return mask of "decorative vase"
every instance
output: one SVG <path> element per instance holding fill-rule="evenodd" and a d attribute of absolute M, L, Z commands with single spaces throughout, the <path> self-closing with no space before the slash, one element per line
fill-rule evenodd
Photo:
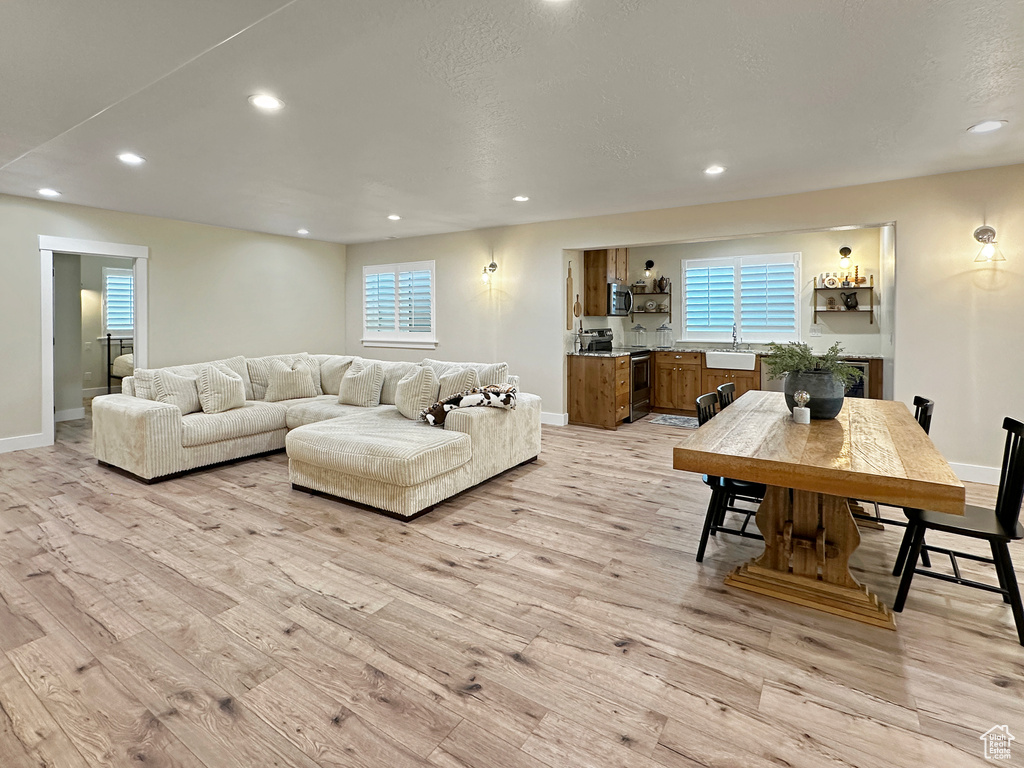
<path fill-rule="evenodd" d="M 795 406 L 794 394 L 802 389 L 811 396 L 808 405 L 811 419 L 823 420 L 835 418 L 842 408 L 845 395 L 845 387 L 828 371 L 794 371 L 786 374 L 784 386 L 785 401 L 791 413 Z"/>
<path fill-rule="evenodd" d="M 666 293 L 668 289 L 669 284 L 669 280 L 666 276 L 662 275 L 659 279 L 657 283 L 657 288 L 660 293 Z"/>

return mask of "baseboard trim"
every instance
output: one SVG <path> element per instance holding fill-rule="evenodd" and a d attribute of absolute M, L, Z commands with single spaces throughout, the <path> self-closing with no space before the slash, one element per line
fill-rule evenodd
<path fill-rule="evenodd" d="M 53 444 L 52 440 L 42 433 L 36 434 L 4 438 L 0 438 L 0 453 L 3 453 L 49 446 Z"/>
<path fill-rule="evenodd" d="M 83 390 L 83 399 L 91 399 L 94 397 L 108 394 L 107 387 L 103 386 L 104 387 L 87 388 Z M 121 385 L 111 387 L 111 394 L 121 393 Z"/>
<path fill-rule="evenodd" d="M 557 413 L 541 412 L 541 423 L 544 424 L 556 426 L 564 426 L 568 425 L 568 413 Z"/>
<path fill-rule="evenodd" d="M 57 411 L 54 413 L 54 422 L 62 422 L 83 419 L 85 418 L 85 410 L 84 406 L 79 408 L 75 408 Z"/>
<path fill-rule="evenodd" d="M 961 481 L 982 483 L 992 485 L 998 485 L 1000 478 L 1000 469 L 996 467 L 956 463 L 950 463 L 950 466 Z"/>

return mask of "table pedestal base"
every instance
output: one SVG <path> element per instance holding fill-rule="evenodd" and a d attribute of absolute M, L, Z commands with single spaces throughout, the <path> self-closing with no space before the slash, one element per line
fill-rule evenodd
<path fill-rule="evenodd" d="M 757 525 L 765 539 L 765 551 L 761 556 L 736 569 L 725 580 L 726 584 L 885 628 L 895 629 L 895 619 L 890 609 L 853 577 L 848 568 L 849 557 L 859 544 L 860 536 L 846 498 L 804 491 L 768 486 L 765 497 L 758 510 L 756 518 Z"/>

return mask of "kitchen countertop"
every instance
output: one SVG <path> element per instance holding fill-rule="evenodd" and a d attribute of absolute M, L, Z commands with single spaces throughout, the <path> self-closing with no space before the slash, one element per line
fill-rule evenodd
<path fill-rule="evenodd" d="M 768 354 L 767 350 L 742 349 L 736 350 L 716 348 L 685 346 L 678 346 L 670 348 L 641 347 L 613 347 L 611 351 L 601 351 L 591 352 L 579 351 L 567 352 L 568 356 L 584 356 L 613 358 L 628 355 L 637 352 L 655 352 L 659 351 L 672 352 L 691 352 L 726 351 L 751 352 L 759 356 L 764 356 Z M 852 360 L 882 360 L 882 356 L 878 354 L 847 354 L 841 359 Z"/>

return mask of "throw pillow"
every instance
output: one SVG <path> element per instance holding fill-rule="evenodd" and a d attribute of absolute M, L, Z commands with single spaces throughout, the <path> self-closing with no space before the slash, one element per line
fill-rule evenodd
<path fill-rule="evenodd" d="M 289 364 L 281 360 L 270 360 L 269 367 L 268 382 L 264 400 L 270 402 L 275 402 L 288 399 L 303 398 L 311 398 L 317 396 L 317 391 L 311 370 L 309 360 L 299 358 Z"/>
<path fill-rule="evenodd" d="M 341 380 L 354 360 L 359 359 L 355 356 L 323 355 L 314 356 L 320 362 L 321 384 L 324 394 L 339 395 L 340 385 Z"/>
<path fill-rule="evenodd" d="M 384 378 L 384 370 L 379 362 L 359 359 L 353 362 L 341 380 L 339 395 L 339 403 L 364 407 L 373 407 L 380 404 L 380 394 Z"/>
<path fill-rule="evenodd" d="M 406 375 L 417 370 L 421 367 L 418 363 L 393 361 L 382 361 L 381 364 L 384 370 L 384 382 L 382 386 L 380 404 L 396 404 L 396 391 L 398 384 Z"/>
<path fill-rule="evenodd" d="M 516 408 L 516 388 L 508 385 L 475 388 L 465 392 L 458 393 L 438 402 L 421 412 L 420 417 L 430 425 L 443 425 L 447 415 L 450 411 L 461 408 L 484 406 L 511 409 Z"/>
<path fill-rule="evenodd" d="M 153 400 L 177 406 L 183 415 L 198 412 L 202 409 L 195 378 L 178 374 L 167 370 L 157 369 L 153 378 L 152 387 Z"/>
<path fill-rule="evenodd" d="M 156 369 L 136 369 L 133 377 L 133 381 L 135 396 L 142 399 L 153 400 L 154 396 Z"/>
<path fill-rule="evenodd" d="M 275 355 L 256 358 L 247 358 L 245 362 L 252 389 L 252 399 L 261 400 L 266 400 L 266 390 L 269 384 L 269 375 L 272 362 L 281 361 L 290 366 L 297 360 L 301 359 L 307 362 L 318 394 L 322 394 L 321 385 L 321 376 L 319 363 L 306 352 L 282 355 Z"/>
<path fill-rule="evenodd" d="M 201 369 L 197 382 L 198 394 L 203 412 L 209 414 L 222 412 L 243 406 L 245 401 L 245 388 L 242 376 L 221 364 L 209 364 Z"/>
<path fill-rule="evenodd" d="M 489 364 L 469 362 L 455 362 L 441 361 L 427 358 L 422 361 L 422 365 L 432 367 L 439 377 L 458 368 L 472 368 L 476 370 L 479 376 L 480 386 L 486 386 L 495 385 L 499 386 L 508 384 L 508 366 L 507 362 Z"/>
<path fill-rule="evenodd" d="M 438 400 L 443 400 L 457 393 L 464 392 L 477 387 L 481 384 L 477 371 L 472 368 L 460 368 L 438 376 L 439 390 Z"/>
<path fill-rule="evenodd" d="M 417 366 L 415 371 L 409 373 L 396 385 L 395 404 L 402 415 L 409 419 L 417 419 L 422 412 L 438 399 L 438 382 L 436 376 L 431 368 Z"/>

